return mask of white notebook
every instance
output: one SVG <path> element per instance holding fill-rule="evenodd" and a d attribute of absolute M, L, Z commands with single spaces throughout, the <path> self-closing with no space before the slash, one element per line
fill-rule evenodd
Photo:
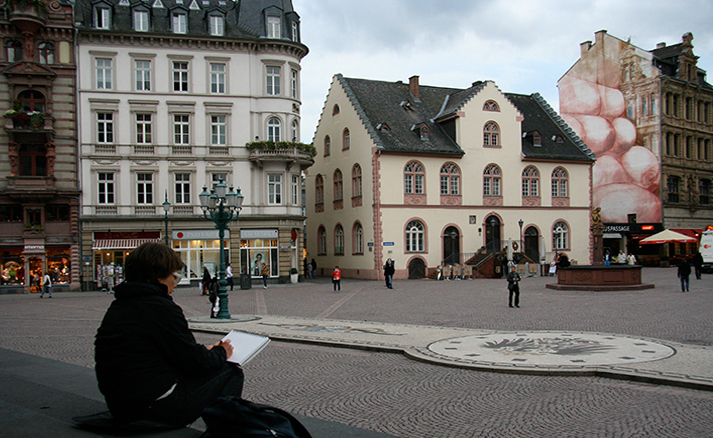
<path fill-rule="evenodd" d="M 236 363 L 243 366 L 256 356 L 271 340 L 267 337 L 235 330 L 231 330 L 222 340 L 230 340 L 233 347 L 233 353 L 228 360 L 228 362 Z"/>

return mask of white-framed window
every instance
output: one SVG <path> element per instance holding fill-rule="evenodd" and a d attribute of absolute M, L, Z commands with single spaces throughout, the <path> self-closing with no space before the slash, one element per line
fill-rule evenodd
<path fill-rule="evenodd" d="M 136 115 L 136 144 L 152 144 L 152 114 L 138 113 Z"/>
<path fill-rule="evenodd" d="M 151 61 L 147 60 L 135 60 L 135 73 L 136 79 L 135 86 L 137 91 L 151 91 Z"/>
<path fill-rule="evenodd" d="M 342 150 L 346 150 L 350 149 L 350 132 L 348 128 L 345 128 L 343 132 L 343 141 Z"/>
<path fill-rule="evenodd" d="M 225 30 L 224 17 L 221 15 L 209 15 L 209 31 L 211 36 L 223 36 Z"/>
<path fill-rule="evenodd" d="M 358 197 L 362 196 L 362 170 L 359 164 L 355 164 L 352 169 L 352 197 Z"/>
<path fill-rule="evenodd" d="M 101 112 L 97 114 L 97 143 L 108 144 L 114 143 L 113 122 L 113 113 L 107 113 Z"/>
<path fill-rule="evenodd" d="M 134 29 L 135 31 L 146 32 L 149 30 L 149 16 L 148 11 L 138 10 L 133 12 L 133 17 Z"/>
<path fill-rule="evenodd" d="M 226 81 L 226 65 L 223 63 L 210 63 L 210 92 L 217 94 L 224 94 L 226 91 L 225 87 Z"/>
<path fill-rule="evenodd" d="M 277 39 L 281 38 L 281 21 L 280 17 L 274 16 L 267 16 L 267 37 Z"/>
<path fill-rule="evenodd" d="M 222 180 L 224 184 L 229 185 L 227 177 L 229 175 L 226 173 L 213 173 L 211 177 L 212 184 L 211 189 L 215 189 L 216 185 Z"/>
<path fill-rule="evenodd" d="M 324 179 L 322 175 L 318 174 L 315 178 L 315 204 L 323 204 L 324 200 Z"/>
<path fill-rule="evenodd" d="M 291 124 L 291 138 L 293 142 L 294 142 L 298 141 L 299 137 L 299 125 L 297 121 L 293 120 Z"/>
<path fill-rule="evenodd" d="M 340 169 L 336 169 L 334 172 L 333 177 L 334 201 L 339 201 L 343 200 L 343 175 Z"/>
<path fill-rule="evenodd" d="M 278 142 L 281 141 L 281 122 L 277 117 L 273 117 L 268 120 L 268 141 Z"/>
<path fill-rule="evenodd" d="M 556 222 L 552 230 L 553 234 L 553 248 L 557 250 L 564 250 L 569 249 L 569 232 L 567 224 L 563 222 Z"/>
<path fill-rule="evenodd" d="M 187 33 L 187 15 L 183 12 L 175 12 L 172 16 L 172 29 L 173 33 L 183 34 Z"/>
<path fill-rule="evenodd" d="M 533 166 L 529 166 L 525 168 L 522 174 L 522 197 L 539 197 L 539 174 L 538 169 Z"/>
<path fill-rule="evenodd" d="M 223 146 L 227 144 L 227 117 L 224 115 L 212 115 L 210 120 L 211 138 L 211 145 L 218 146 Z"/>
<path fill-rule="evenodd" d="M 299 42 L 299 30 L 298 23 L 295 21 L 293 21 L 292 24 L 292 41 L 295 42 Z"/>
<path fill-rule="evenodd" d="M 362 225 L 357 221 L 354 226 L 353 237 L 353 254 L 364 254 L 364 240 L 363 229 Z"/>
<path fill-rule="evenodd" d="M 501 172 L 499 167 L 493 164 L 489 164 L 484 170 L 483 187 L 484 190 L 483 195 L 487 197 L 497 197 L 501 196 Z"/>
<path fill-rule="evenodd" d="M 281 94 L 281 67 L 277 66 L 266 66 L 266 93 L 269 95 L 273 95 L 277 96 Z"/>
<path fill-rule="evenodd" d="M 39 59 L 40 64 L 54 64 L 54 45 L 51 43 L 43 42 L 38 45 Z"/>
<path fill-rule="evenodd" d="M 413 220 L 407 225 L 406 230 L 406 252 L 424 252 L 425 248 L 424 236 L 425 236 L 423 224 L 417 220 Z"/>
<path fill-rule="evenodd" d="M 301 179 L 299 175 L 292 175 L 291 180 L 292 180 L 291 185 L 291 198 L 292 196 L 291 203 L 293 205 L 301 205 L 300 199 L 301 187 Z"/>
<path fill-rule="evenodd" d="M 114 193 L 114 172 L 100 172 L 97 174 L 98 182 L 98 204 L 114 204 L 115 200 Z"/>
<path fill-rule="evenodd" d="M 424 194 L 424 181 L 425 175 L 424 170 L 421 164 L 417 162 L 409 162 L 404 169 L 404 194 Z"/>
<path fill-rule="evenodd" d="M 188 92 L 189 76 L 189 63 L 185 61 L 175 61 L 172 63 L 173 67 L 173 90 L 179 92 Z"/>
<path fill-rule="evenodd" d="M 174 114 L 174 145 L 190 145 L 190 119 L 188 114 Z"/>
<path fill-rule="evenodd" d="M 291 96 L 294 100 L 298 98 L 298 71 L 295 69 L 291 69 L 290 86 L 291 92 Z"/>
<path fill-rule="evenodd" d="M 152 173 L 137 173 L 137 204 L 153 204 L 153 188 Z"/>
<path fill-rule="evenodd" d="M 282 204 L 282 174 L 268 174 L 268 205 L 278 205 Z"/>
<path fill-rule="evenodd" d="M 493 146 L 495 147 L 500 145 L 499 128 L 497 124 L 493 122 L 489 122 L 484 125 L 483 132 L 484 146 Z"/>
<path fill-rule="evenodd" d="M 339 223 L 335 228 L 334 242 L 335 244 L 335 255 L 344 255 L 344 233 L 343 228 Z"/>
<path fill-rule="evenodd" d="M 458 166 L 452 163 L 447 163 L 442 166 L 440 174 L 440 191 L 441 195 L 460 195 L 460 174 Z"/>
<path fill-rule="evenodd" d="M 112 65 L 113 63 L 111 58 L 95 58 L 96 89 L 112 89 L 112 79 L 113 69 Z"/>
<path fill-rule="evenodd" d="M 568 198 L 568 175 L 565 169 L 559 167 L 553 170 L 551 179 L 552 191 L 552 198 Z"/>
<path fill-rule="evenodd" d="M 111 11 L 108 7 L 104 6 L 97 6 L 94 10 L 94 29 L 110 29 L 111 25 Z"/>
<path fill-rule="evenodd" d="M 175 204 L 190 204 L 191 200 L 190 173 L 174 173 L 175 185 Z"/>

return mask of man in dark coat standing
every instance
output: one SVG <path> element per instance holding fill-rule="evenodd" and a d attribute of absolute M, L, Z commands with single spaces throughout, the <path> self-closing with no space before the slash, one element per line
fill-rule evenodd
<path fill-rule="evenodd" d="M 703 258 L 700 252 L 696 252 L 696 253 L 692 258 L 692 263 L 695 269 L 695 274 L 697 279 L 700 280 L 701 278 L 701 271 L 703 263 Z"/>
<path fill-rule="evenodd" d="M 519 308 L 519 287 L 520 275 L 516 271 L 516 266 L 511 266 L 511 272 L 508 273 L 507 278 L 509 294 L 509 307 L 513 308 L 513 295 L 514 297 L 514 307 Z"/>
<path fill-rule="evenodd" d="M 689 279 L 691 271 L 691 267 L 687 259 L 684 258 L 679 264 L 677 274 L 680 279 L 682 292 L 689 292 Z"/>

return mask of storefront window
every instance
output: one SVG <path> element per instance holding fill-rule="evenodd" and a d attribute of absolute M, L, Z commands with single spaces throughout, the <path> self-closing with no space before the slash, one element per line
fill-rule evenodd
<path fill-rule="evenodd" d="M 220 266 L 220 240 L 173 240 L 173 248 L 180 256 L 186 267 L 184 278 L 195 279 L 201 279 L 204 265 L 208 268 L 212 276 L 215 276 Z M 227 241 L 224 241 L 225 262 L 229 264 L 230 255 Z"/>
<path fill-rule="evenodd" d="M 0 284 L 5 285 L 24 285 L 24 281 L 25 277 L 24 272 L 24 256 L 22 255 L 23 249 L 21 248 L 0 248 Z"/>
<path fill-rule="evenodd" d="M 241 273 L 248 273 L 253 277 L 261 277 L 262 266 L 266 263 L 269 268 L 270 272 L 270 277 L 275 277 L 279 275 L 279 271 L 278 248 L 277 239 L 247 239 L 241 241 Z"/>
<path fill-rule="evenodd" d="M 47 261 L 48 269 L 51 273 L 52 280 L 53 284 L 66 284 L 70 283 L 70 260 L 71 260 L 69 247 L 56 247 L 58 248 L 47 247 Z"/>

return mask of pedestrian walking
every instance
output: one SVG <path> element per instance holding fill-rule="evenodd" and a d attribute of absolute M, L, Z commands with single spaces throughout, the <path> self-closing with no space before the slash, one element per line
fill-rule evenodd
<path fill-rule="evenodd" d="M 609 250 L 607 250 L 604 257 L 605 265 L 608 266 L 611 264 L 611 254 Z"/>
<path fill-rule="evenodd" d="M 209 293 L 209 286 L 212 278 L 210 273 L 207 267 L 204 266 L 203 273 L 202 281 L 201 283 L 202 295 L 208 295 Z"/>
<path fill-rule="evenodd" d="M 41 299 L 45 295 L 43 294 L 48 293 L 50 299 L 51 297 L 52 299 L 52 281 L 50 275 L 50 271 L 47 271 L 43 279 L 42 291 L 40 297 Z"/>
<path fill-rule="evenodd" d="M 209 287 L 208 286 L 209 294 L 209 301 L 211 305 L 210 310 L 210 318 L 216 318 L 219 310 L 219 298 L 218 294 L 219 290 L 219 281 L 216 277 L 210 280 Z"/>
<path fill-rule="evenodd" d="M 228 263 L 228 264 L 226 268 L 226 277 L 227 285 L 230 286 L 230 291 L 233 291 L 234 285 L 231 263 Z"/>
<path fill-rule="evenodd" d="M 514 298 L 514 307 L 519 308 L 519 296 L 520 292 L 519 287 L 520 276 L 517 272 L 515 266 L 512 266 L 510 271 L 507 276 L 508 287 L 509 295 L 509 307 L 512 308 L 513 306 L 513 296 Z"/>
<path fill-rule="evenodd" d="M 267 280 L 270 273 L 270 271 L 269 267 L 267 263 L 263 263 L 261 269 L 261 273 L 263 280 L 263 288 L 267 290 Z"/>
<path fill-rule="evenodd" d="M 312 278 L 315 279 L 317 275 L 317 264 L 315 259 L 313 257 L 311 261 L 312 271 Z"/>
<path fill-rule="evenodd" d="M 392 259 L 388 259 L 384 267 L 384 271 L 386 287 L 390 289 L 394 288 L 393 287 L 393 276 L 395 272 L 395 268 L 394 267 Z"/>
<path fill-rule="evenodd" d="M 333 272 L 332 278 L 334 290 L 334 292 L 340 292 L 341 290 L 341 271 L 338 266 L 335 266 Z"/>
<path fill-rule="evenodd" d="M 679 264 L 677 274 L 680 279 L 682 292 L 689 292 L 689 278 L 691 271 L 691 267 L 686 258 L 684 258 Z"/>
<path fill-rule="evenodd" d="M 695 269 L 695 273 L 696 279 L 700 280 L 701 278 L 701 273 L 703 262 L 703 258 L 700 252 L 696 252 L 696 253 L 692 258 L 691 262 Z"/>

